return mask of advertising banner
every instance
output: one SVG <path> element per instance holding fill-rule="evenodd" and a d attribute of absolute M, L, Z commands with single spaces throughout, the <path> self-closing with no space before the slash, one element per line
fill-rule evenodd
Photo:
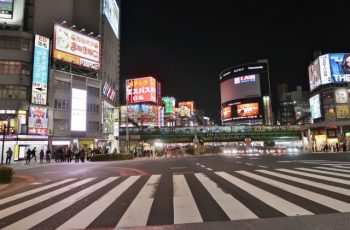
<path fill-rule="evenodd" d="M 254 118 L 258 117 L 259 113 L 259 104 L 257 103 L 248 103 L 244 104 L 241 104 L 237 105 L 237 116 L 240 117 Z"/>
<path fill-rule="evenodd" d="M 350 54 L 344 53 L 331 53 L 333 54 L 329 54 L 329 60 L 331 72 L 331 82 L 334 83 L 346 82 L 350 82 Z"/>
<path fill-rule="evenodd" d="M 87 92 L 88 91 L 79 89 L 73 88 L 72 89 L 72 99 L 71 120 L 71 130 L 74 131 L 86 131 L 86 124 L 87 96 Z"/>
<path fill-rule="evenodd" d="M 310 91 L 314 91 L 313 90 L 321 85 L 321 79 L 320 70 L 319 59 L 316 59 L 313 64 L 309 65 L 308 70 L 309 75 Z"/>
<path fill-rule="evenodd" d="M 102 94 L 108 98 L 113 101 L 116 94 L 115 90 L 113 90 L 111 86 L 108 86 L 110 85 L 106 82 L 105 82 L 102 93 L 104 93 Z"/>
<path fill-rule="evenodd" d="M 329 54 L 327 54 L 319 57 L 319 66 L 320 70 L 321 82 L 322 85 L 326 84 L 331 83 L 333 82 L 331 78 L 331 72 L 329 58 Z"/>
<path fill-rule="evenodd" d="M 8 19 L 12 19 L 13 18 L 14 4 L 14 0 L 0 0 L 0 18 Z"/>
<path fill-rule="evenodd" d="M 325 108 L 325 120 L 329 120 L 333 121 L 331 120 L 336 120 L 336 115 L 335 108 L 331 107 L 329 108 Z"/>
<path fill-rule="evenodd" d="M 232 113 L 231 106 L 229 106 L 222 109 L 222 117 L 223 121 L 228 120 L 232 118 Z"/>
<path fill-rule="evenodd" d="M 141 114 L 140 105 L 137 104 L 135 105 L 121 106 L 121 120 L 122 122 L 126 122 L 126 118 L 128 115 L 128 118 L 134 120 L 136 123 L 141 116 Z M 128 108 L 128 112 L 127 110 Z"/>
<path fill-rule="evenodd" d="M 111 27 L 115 34 L 118 39 L 119 39 L 119 8 L 117 2 L 116 4 L 116 0 L 104 0 L 104 3 L 103 12 L 111 26 Z"/>
<path fill-rule="evenodd" d="M 132 79 L 126 80 L 126 100 L 130 103 L 155 102 L 154 103 L 158 102 L 157 101 L 156 90 L 156 80 L 152 77 L 144 77 L 142 78 Z"/>
<path fill-rule="evenodd" d="M 179 108 L 186 107 L 189 109 L 191 115 L 192 114 L 194 113 L 194 102 L 192 101 L 188 101 L 186 102 L 179 102 L 178 104 Z"/>
<path fill-rule="evenodd" d="M 347 89 L 343 88 L 344 89 L 339 89 L 335 90 L 335 99 L 336 103 L 347 103 L 348 101 L 348 93 Z"/>
<path fill-rule="evenodd" d="M 164 112 L 166 113 L 170 113 L 174 114 L 175 112 L 175 106 L 176 102 L 175 98 L 171 97 L 163 97 L 162 100 L 163 104 L 165 108 Z"/>
<path fill-rule="evenodd" d="M 158 123 L 157 114 L 158 116 L 158 107 L 153 105 L 148 105 L 142 104 L 141 107 L 141 117 L 140 122 L 142 126 L 156 126 Z"/>
<path fill-rule="evenodd" d="M 311 115 L 313 119 L 316 119 L 321 117 L 322 115 L 321 116 L 320 100 L 320 96 L 321 95 L 317 94 L 315 95 L 309 99 L 310 103 Z"/>
<path fill-rule="evenodd" d="M 58 60 L 77 65 L 91 69 L 96 70 L 100 70 L 100 42 L 96 39 L 64 27 L 58 24 L 54 25 L 54 37 L 53 58 Z"/>
<path fill-rule="evenodd" d="M 48 109 L 44 107 L 40 106 L 30 106 L 29 110 L 28 127 L 28 133 L 31 134 L 39 134 L 44 135 L 48 134 Z"/>
<path fill-rule="evenodd" d="M 349 106 L 347 105 L 337 105 L 336 108 L 336 114 L 337 118 L 341 119 L 345 119 L 350 118 L 349 111 Z"/>
<path fill-rule="evenodd" d="M 48 72 L 49 58 L 50 44 L 50 40 L 47 38 L 39 35 L 35 35 L 34 53 L 33 68 L 32 92 L 32 96 L 31 100 L 32 104 L 46 105 L 47 101 L 47 94 Z"/>

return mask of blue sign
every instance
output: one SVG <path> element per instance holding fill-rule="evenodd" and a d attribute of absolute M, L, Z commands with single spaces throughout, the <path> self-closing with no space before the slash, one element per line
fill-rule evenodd
<path fill-rule="evenodd" d="M 346 82 L 350 82 L 350 54 L 342 53 L 331 53 L 333 54 L 329 54 L 329 59 L 331 74 L 331 82 L 334 83 Z"/>
<path fill-rule="evenodd" d="M 32 103 L 35 104 L 46 105 L 47 95 L 48 70 L 49 58 L 49 48 L 50 40 L 47 38 L 39 35 L 35 35 L 34 57 L 33 64 L 33 70 L 32 93 Z"/>

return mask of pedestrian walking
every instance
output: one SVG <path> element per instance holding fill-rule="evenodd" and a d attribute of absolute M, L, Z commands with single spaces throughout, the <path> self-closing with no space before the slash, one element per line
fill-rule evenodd
<path fill-rule="evenodd" d="M 29 164 L 30 162 L 31 156 L 32 150 L 31 152 L 30 148 L 28 148 L 26 154 L 26 164 Z"/>
<path fill-rule="evenodd" d="M 11 149 L 12 148 L 9 148 L 6 153 L 7 155 L 6 160 L 6 164 L 10 164 L 13 153 Z"/>
<path fill-rule="evenodd" d="M 42 164 L 44 159 L 44 152 L 42 148 L 39 154 L 40 160 L 40 164 Z"/>
<path fill-rule="evenodd" d="M 31 152 L 31 156 L 30 159 L 32 159 L 34 157 L 36 163 L 36 148 L 35 146 Z"/>
<path fill-rule="evenodd" d="M 50 163 L 51 155 L 51 150 L 48 148 L 46 151 L 46 162 L 49 163 Z"/>
<path fill-rule="evenodd" d="M 73 153 L 71 149 L 72 148 L 68 148 L 67 153 L 67 162 L 70 163 L 72 161 Z"/>
<path fill-rule="evenodd" d="M 75 146 L 73 150 L 75 161 L 75 163 L 79 163 L 79 149 L 76 147 Z"/>

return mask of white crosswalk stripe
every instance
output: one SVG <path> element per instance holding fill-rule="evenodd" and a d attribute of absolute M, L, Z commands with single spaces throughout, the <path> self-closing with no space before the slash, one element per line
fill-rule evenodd
<path fill-rule="evenodd" d="M 262 182 L 273 186 L 286 191 L 310 200 L 315 202 L 326 206 L 338 211 L 343 212 L 349 212 L 350 210 L 350 204 L 345 202 L 341 201 L 313 192 L 303 189 L 284 183 L 273 180 L 266 177 L 264 177 L 245 171 L 236 171 L 239 173 L 246 176 Z"/>
<path fill-rule="evenodd" d="M 98 183 L 86 188 L 79 192 L 75 194 L 70 196 L 65 199 L 54 204 L 35 213 L 27 217 L 20 220 L 20 221 L 16 222 L 11 225 L 5 228 L 3 228 L 8 230 L 13 229 L 28 229 L 33 227 L 48 218 L 68 207 L 73 203 L 78 201 L 82 199 L 93 192 L 99 189 L 117 179 L 117 177 L 110 177 Z"/>
<path fill-rule="evenodd" d="M 334 167 L 339 168 L 350 169 L 350 166 L 336 165 L 332 167 Z"/>
<path fill-rule="evenodd" d="M 79 181 L 75 177 L 50 184 L 44 184 L 26 192 L 0 199 L 0 229 L 20 229 L 41 228 L 52 221 L 54 216 L 60 216 L 54 228 L 59 230 L 74 229 L 97 228 L 105 219 L 107 214 L 113 226 L 100 226 L 112 228 L 144 227 L 160 214 L 152 209 L 159 206 L 159 202 L 167 207 L 170 213 L 163 213 L 173 224 L 196 223 L 207 221 L 208 215 L 208 210 L 202 210 L 205 206 L 200 202 L 206 202 L 205 198 L 218 205 L 213 210 L 221 209 L 221 214 L 213 214 L 229 220 L 255 219 L 265 217 L 309 215 L 325 213 L 322 211 L 318 212 L 317 206 L 321 209 L 326 207 L 338 212 L 350 212 L 350 199 L 350 179 L 340 179 L 349 170 L 331 167 L 322 166 L 311 168 L 293 168 L 242 170 L 231 172 L 224 172 L 206 171 L 201 173 L 183 174 L 172 174 L 172 183 L 166 183 L 168 179 L 159 175 L 99 178 L 89 178 Z M 169 193 L 169 202 L 165 202 L 156 196 L 165 185 Z M 119 206 L 123 207 L 114 217 L 112 209 Z M 313 201 L 313 207 L 307 207 L 307 202 L 300 202 L 304 199 Z M 263 202 L 256 206 L 251 201 L 247 202 L 249 198 Z M 66 198 L 55 201 L 62 194 L 68 194 Z M 47 206 L 39 206 L 39 202 L 49 202 Z M 264 205 L 270 209 L 265 213 Z M 200 187 L 189 183 L 197 182 Z M 21 217 L 16 213 L 24 213 Z M 31 213 L 30 207 L 35 207 Z M 75 212 L 68 211 L 73 208 Z M 340 198 L 336 198 L 339 193 Z M 296 199 L 301 199 L 297 203 Z"/>
<path fill-rule="evenodd" d="M 348 174 L 338 173 L 326 171 L 313 169 L 307 168 L 295 168 L 299 170 L 312 172 L 324 174 L 329 175 L 343 177 L 350 178 L 350 175 Z"/>
<path fill-rule="evenodd" d="M 216 172 L 216 174 L 249 193 L 251 195 L 255 197 L 270 206 L 283 213 L 288 216 L 308 215 L 312 215 L 313 213 L 284 199 L 281 198 L 271 193 L 257 187 L 244 181 L 225 172 Z"/>

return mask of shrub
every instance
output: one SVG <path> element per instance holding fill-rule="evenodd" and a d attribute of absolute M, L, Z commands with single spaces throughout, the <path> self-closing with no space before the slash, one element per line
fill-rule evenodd
<path fill-rule="evenodd" d="M 92 156 L 91 161 L 111 161 L 126 160 L 133 159 L 133 156 L 130 154 L 100 154 Z"/>
<path fill-rule="evenodd" d="M 11 182 L 13 174 L 14 174 L 14 170 L 10 167 L 4 166 L 0 166 L 0 183 L 6 183 Z"/>

